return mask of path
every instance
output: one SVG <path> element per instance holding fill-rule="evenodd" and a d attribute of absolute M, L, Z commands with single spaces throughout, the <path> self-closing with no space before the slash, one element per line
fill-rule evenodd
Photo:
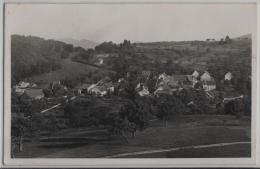
<path fill-rule="evenodd" d="M 119 154 L 116 155 L 106 156 L 103 158 L 115 158 L 127 156 L 136 155 L 148 154 L 157 153 L 168 152 L 173 151 L 177 151 L 185 149 L 196 149 L 203 148 L 220 147 L 232 145 L 245 144 L 251 144 L 251 142 L 232 142 L 230 143 L 222 143 L 212 144 L 204 145 L 192 146 L 178 147 L 166 149 L 151 150 L 135 152 Z"/>
<path fill-rule="evenodd" d="M 40 113 L 44 113 L 48 111 L 56 108 L 62 105 L 60 104 L 62 103 L 59 103 L 51 107 L 41 111 Z M 71 101 L 76 99 L 76 96 L 72 96 L 74 97 L 70 98 L 70 102 Z"/>

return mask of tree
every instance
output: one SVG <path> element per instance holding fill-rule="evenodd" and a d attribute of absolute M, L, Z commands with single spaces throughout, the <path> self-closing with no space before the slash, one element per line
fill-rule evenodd
<path fill-rule="evenodd" d="M 228 35 L 225 37 L 225 42 L 227 43 L 231 43 L 232 41 Z"/>
<path fill-rule="evenodd" d="M 118 48 L 116 44 L 115 44 L 111 41 L 109 42 L 104 42 L 99 45 L 95 47 L 95 51 L 100 52 L 110 53 L 114 53 L 118 51 Z"/>
<path fill-rule="evenodd" d="M 23 140 L 26 128 L 28 128 L 29 127 L 29 123 L 27 119 L 21 115 L 20 116 L 14 117 L 12 118 L 11 123 L 12 123 L 11 126 L 11 133 L 13 140 L 15 136 L 16 139 L 17 137 L 17 142 L 15 141 L 16 143 L 13 145 L 18 144 L 18 150 L 19 152 L 23 151 Z"/>
<path fill-rule="evenodd" d="M 158 97 L 157 106 L 157 112 L 156 116 L 163 121 L 165 127 L 169 126 L 168 125 L 168 121 L 174 118 L 176 118 L 177 119 L 181 113 L 182 112 L 183 112 L 185 107 L 184 106 L 182 102 L 177 98 L 174 96 L 168 95 L 164 95 L 159 98 Z"/>
<path fill-rule="evenodd" d="M 225 42 L 223 38 L 221 38 L 219 42 L 219 45 L 221 45 L 225 44 Z"/>
<path fill-rule="evenodd" d="M 139 106 L 135 104 L 131 101 L 129 100 L 122 108 L 120 112 L 120 115 L 122 119 L 127 119 L 128 123 L 129 121 L 127 129 L 131 132 L 133 138 L 135 136 L 135 132 L 138 130 L 143 130 L 145 126 L 146 120 L 145 115 L 146 111 Z"/>

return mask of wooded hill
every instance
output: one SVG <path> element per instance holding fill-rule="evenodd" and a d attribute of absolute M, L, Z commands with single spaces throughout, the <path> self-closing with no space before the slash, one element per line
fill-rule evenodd
<path fill-rule="evenodd" d="M 14 84 L 27 77 L 53 71 L 62 68 L 60 64 L 61 60 L 67 58 L 72 50 L 73 50 L 73 46 L 65 43 L 53 40 L 46 40 L 42 38 L 31 36 L 12 35 L 11 40 L 11 48 L 12 82 Z"/>

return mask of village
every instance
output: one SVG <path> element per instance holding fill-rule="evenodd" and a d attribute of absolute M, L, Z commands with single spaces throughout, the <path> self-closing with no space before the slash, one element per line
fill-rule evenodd
<path fill-rule="evenodd" d="M 233 50 L 234 54 L 227 53 L 228 57 L 219 58 L 211 54 L 214 48 L 220 48 L 222 53 L 223 45 L 237 45 L 236 43 L 248 43 L 249 39 L 231 41 L 227 35 L 223 44 L 217 41 L 185 42 L 162 42 L 138 44 L 125 40 L 121 43 L 105 42 L 92 49 L 87 50 L 67 44 L 56 43 L 65 45 L 63 53 L 57 49 L 58 55 L 63 54 L 58 60 L 37 68 L 37 64 L 32 64 L 29 69 L 24 65 L 15 69 L 12 80 L 11 100 L 12 120 L 12 157 L 64 157 L 71 154 L 76 157 L 105 157 L 120 153 L 139 151 L 149 149 L 154 156 L 152 149 L 161 148 L 177 147 L 224 142 L 249 141 L 248 133 L 250 129 L 251 107 L 251 82 L 250 69 L 240 67 L 240 61 L 236 61 L 237 50 Z M 31 43 L 35 40 L 49 45 L 49 42 L 42 39 L 16 36 L 16 38 L 27 40 Z M 248 145 L 244 145 L 239 153 L 248 156 Z M 245 57 L 251 52 L 247 48 L 240 51 Z M 90 149 L 94 146 L 93 151 L 74 153 L 78 151 Z M 51 57 L 53 50 L 45 57 Z M 239 135 L 232 130 L 240 130 Z M 191 43 L 198 47 L 190 47 Z M 20 59 L 18 52 L 16 59 Z M 216 140 L 215 135 L 220 135 Z M 164 138 L 162 143 L 159 138 Z M 206 138 L 202 140 L 197 137 Z M 163 156 L 174 156 L 165 154 Z M 216 58 L 216 63 L 212 60 Z M 190 66 L 185 66 L 188 62 Z M 23 72 L 19 69 L 27 70 Z"/>
<path fill-rule="evenodd" d="M 170 163 L 175 162 L 172 158 L 182 159 L 193 158 L 195 163 L 200 163 L 197 158 L 254 158 L 255 133 L 256 89 L 256 50 L 255 7 L 251 4 L 218 5 L 212 4 L 162 4 L 157 2 L 149 4 L 128 3 L 120 4 L 115 3 L 95 4 L 82 3 L 62 4 L 34 4 L 26 3 L 26 11 L 21 4 L 5 4 L 6 26 L 4 61 L 4 146 L 5 156 L 9 155 L 4 161 L 20 165 L 21 159 L 32 160 L 39 165 L 56 159 L 76 159 L 81 159 L 90 165 L 91 159 L 131 158 L 143 164 L 147 162 L 142 158 L 151 158 L 164 160 L 168 158 Z M 114 164 L 118 166 L 122 162 L 115 160 Z M 149 160 L 156 165 L 157 160 Z"/>
<path fill-rule="evenodd" d="M 117 82 L 112 82 L 108 76 L 94 84 L 80 84 L 71 89 L 64 85 L 59 81 L 55 81 L 49 84 L 48 88 L 41 88 L 34 83 L 26 82 L 22 81 L 13 87 L 14 92 L 19 96 L 23 96 L 27 97 L 32 100 L 38 100 L 46 98 L 47 99 L 51 99 L 50 95 L 52 92 L 51 96 L 62 97 L 68 99 L 68 94 L 72 99 L 76 96 L 85 95 L 105 96 L 114 94 L 115 90 L 123 90 L 122 87 L 125 80 L 124 78 L 120 78 Z M 151 71 L 143 71 L 138 74 L 140 74 L 138 78 L 142 80 L 137 84 L 135 89 L 140 97 L 149 97 L 161 95 L 165 94 L 168 95 L 173 95 L 174 93 L 183 89 L 187 89 L 192 88 L 198 90 L 204 90 L 210 98 L 215 97 L 211 94 L 216 90 L 216 83 L 214 79 L 209 72 L 205 71 L 201 74 L 196 70 L 190 75 L 168 75 L 165 73 L 159 74 L 157 78 L 156 76 L 152 77 L 152 78 L 156 79 L 155 87 L 156 89 L 152 94 L 146 84 L 146 80 L 149 79 L 151 75 Z M 227 94 L 223 99 L 223 102 L 239 99 L 243 99 L 243 95 L 236 95 L 232 96 Z M 232 72 L 227 72 L 223 78 L 225 82 L 226 86 L 231 86 L 230 80 L 231 81 L 233 77 Z M 44 92 L 45 89 L 49 89 L 50 93 Z"/>

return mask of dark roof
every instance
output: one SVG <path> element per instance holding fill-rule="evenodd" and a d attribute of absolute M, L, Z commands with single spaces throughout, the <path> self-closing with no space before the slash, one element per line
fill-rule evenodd
<path fill-rule="evenodd" d="M 75 87 L 75 89 L 86 89 L 91 85 L 89 84 L 83 83 L 85 84 L 80 84 Z"/>
<path fill-rule="evenodd" d="M 172 75 L 173 79 L 173 80 L 178 81 L 186 81 L 187 80 L 187 76 L 185 75 Z"/>
<path fill-rule="evenodd" d="M 25 94 L 30 97 L 33 98 L 40 96 L 44 96 L 44 94 L 42 90 L 43 89 L 32 88 L 30 89 L 25 90 Z"/>

